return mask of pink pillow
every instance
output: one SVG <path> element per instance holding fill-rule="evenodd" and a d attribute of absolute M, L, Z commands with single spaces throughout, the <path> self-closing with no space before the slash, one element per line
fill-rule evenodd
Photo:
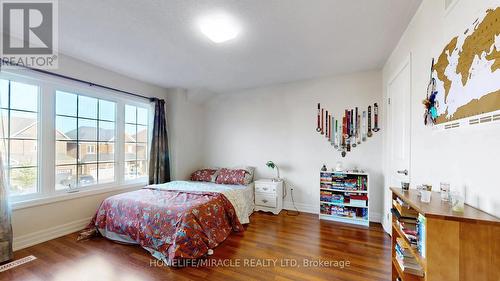
<path fill-rule="evenodd" d="M 191 181 L 196 181 L 213 182 L 215 179 L 215 175 L 216 177 L 217 170 L 213 169 L 203 169 L 195 171 L 191 175 Z"/>
<path fill-rule="evenodd" d="M 223 168 L 221 170 L 220 168 L 216 181 L 217 184 L 227 184 L 244 185 L 245 183 L 245 175 L 248 172 L 242 169 L 233 169 L 235 170 Z"/>

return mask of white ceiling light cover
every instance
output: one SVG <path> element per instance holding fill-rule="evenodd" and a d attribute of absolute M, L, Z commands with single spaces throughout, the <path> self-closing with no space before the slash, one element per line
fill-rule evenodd
<path fill-rule="evenodd" d="M 236 20 L 228 14 L 223 12 L 218 12 L 216 13 L 209 14 L 200 18 L 198 24 L 200 29 L 202 33 L 206 36 L 212 41 L 216 43 L 222 43 L 233 39 L 237 37 L 240 32 L 240 27 Z"/>

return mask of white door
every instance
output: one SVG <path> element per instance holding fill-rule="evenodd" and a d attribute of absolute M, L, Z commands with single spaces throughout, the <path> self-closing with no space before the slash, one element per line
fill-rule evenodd
<path fill-rule="evenodd" d="M 391 230 L 391 224 L 390 209 L 392 205 L 391 193 L 388 187 L 400 187 L 402 181 L 409 181 L 410 177 L 410 144 L 411 88 L 411 57 L 408 58 L 397 71 L 393 74 L 392 79 L 388 81 L 387 89 L 389 101 L 387 116 L 388 124 L 387 147 L 386 186 L 384 194 L 384 209 L 385 213 L 384 220 L 384 226 L 387 231 Z"/>

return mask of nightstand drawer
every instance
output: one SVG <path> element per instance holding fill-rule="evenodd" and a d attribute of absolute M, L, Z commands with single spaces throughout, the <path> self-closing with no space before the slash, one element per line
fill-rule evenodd
<path fill-rule="evenodd" d="M 255 185 L 255 188 L 256 192 L 267 193 L 276 193 L 276 184 L 271 184 L 259 183 Z"/>
<path fill-rule="evenodd" d="M 255 204 L 261 206 L 269 207 L 271 208 L 275 208 L 277 204 L 277 199 L 275 195 L 263 193 L 256 193 L 255 196 Z"/>

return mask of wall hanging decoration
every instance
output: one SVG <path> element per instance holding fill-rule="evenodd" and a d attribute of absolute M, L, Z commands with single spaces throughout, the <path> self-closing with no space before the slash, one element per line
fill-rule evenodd
<path fill-rule="evenodd" d="M 367 132 L 366 134 L 367 128 L 367 118 L 366 120 L 367 116 L 366 111 L 363 111 L 362 116 L 363 120 L 362 123 L 363 121 L 362 130 L 362 140 L 364 143 L 367 139 Z"/>
<path fill-rule="evenodd" d="M 422 100 L 425 108 L 424 117 L 424 125 L 433 125 L 436 123 L 438 103 L 436 100 L 436 97 L 438 93 L 436 90 L 436 81 L 433 77 L 434 65 L 434 59 L 432 59 L 431 69 L 430 74 L 430 80 L 427 88 L 427 92 L 426 99 Z"/>
<path fill-rule="evenodd" d="M 357 145 L 359 145 L 361 144 L 360 129 L 360 117 L 358 109 L 358 107 L 357 106 L 355 110 L 356 114 L 356 139 Z"/>
<path fill-rule="evenodd" d="M 378 126 L 378 104 L 376 103 L 374 103 L 374 126 L 373 131 L 375 132 L 377 132 L 381 129 Z"/>
<path fill-rule="evenodd" d="M 371 112 L 371 106 L 368 106 L 368 131 L 367 135 L 368 137 L 372 137 L 372 134 L 371 119 L 372 110 Z"/>
<path fill-rule="evenodd" d="M 498 39 L 500 27 L 500 7 L 496 7 L 480 14 L 476 20 L 472 22 L 448 42 L 437 59 L 431 71 L 430 89 L 427 93 L 428 97 L 424 102 L 426 108 L 425 123 L 430 124 L 440 124 L 484 114 L 488 117 L 500 113 L 500 55 Z M 439 105 L 432 107 L 432 103 Z"/>
<path fill-rule="evenodd" d="M 321 114 L 320 103 L 318 103 L 317 116 L 317 128 L 316 130 L 318 133 L 321 132 L 321 125 L 320 121 L 321 123 L 320 118 L 321 118 L 320 115 Z"/>
<path fill-rule="evenodd" d="M 335 140 L 336 136 L 335 127 L 335 121 L 333 115 L 331 117 L 331 128 L 332 134 L 330 140 L 330 144 L 333 146 L 335 146 Z"/>
<path fill-rule="evenodd" d="M 347 154 L 367 140 L 367 136 L 372 137 L 374 133 L 380 131 L 378 111 L 378 104 L 374 102 L 374 125 L 372 130 L 372 105 L 368 106 L 367 111 L 361 110 L 357 107 L 350 109 L 345 109 L 342 118 L 335 118 L 333 112 L 321 107 L 321 103 L 317 103 L 317 114 L 316 131 L 325 137 L 330 145 L 341 153 L 344 158 Z"/>
<path fill-rule="evenodd" d="M 323 118 L 324 110 L 322 107 L 321 112 L 321 134 L 324 135 L 324 128 L 323 126 L 324 122 Z"/>
<path fill-rule="evenodd" d="M 325 137 L 328 138 L 328 110 L 325 110 Z"/>

